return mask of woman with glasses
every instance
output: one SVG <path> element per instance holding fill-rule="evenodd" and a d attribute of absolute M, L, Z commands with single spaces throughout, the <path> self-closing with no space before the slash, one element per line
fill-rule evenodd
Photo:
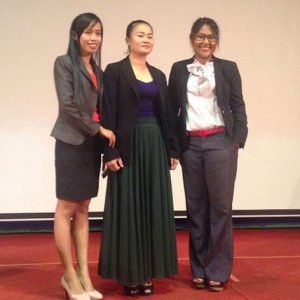
<path fill-rule="evenodd" d="M 186 200 L 187 213 L 190 227 L 190 263 L 193 280 L 193 285 L 197 288 L 207 288 L 212 291 L 222 291 L 230 276 L 233 260 L 232 204 L 237 167 L 238 149 L 244 146 L 247 135 L 247 119 L 242 91 L 240 75 L 236 63 L 215 57 L 214 53 L 219 43 L 219 28 L 215 21 L 209 18 L 199 18 L 193 24 L 190 34 L 190 41 L 194 54 L 192 58 L 177 62 L 172 67 L 169 82 L 169 87 L 173 108 L 177 117 L 176 121 L 178 137 L 181 151 L 180 160 L 182 168 Z"/>

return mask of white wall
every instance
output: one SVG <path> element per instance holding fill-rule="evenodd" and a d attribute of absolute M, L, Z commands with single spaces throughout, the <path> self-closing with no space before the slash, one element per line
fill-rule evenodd
<path fill-rule="evenodd" d="M 0 0 L 0 52 L 2 61 L 0 71 L 0 99 L 1 103 L 0 116 L 0 213 L 53 212 L 55 207 L 54 162 L 54 140 L 49 135 L 57 114 L 57 103 L 53 81 L 53 62 L 55 57 L 66 52 L 70 24 L 74 17 L 80 13 L 90 11 L 99 15 L 104 23 L 103 68 L 109 63 L 123 58 L 126 47 L 124 40 L 126 25 L 134 19 L 145 19 L 154 26 L 156 44 L 153 53 L 149 59 L 150 63 L 160 68 L 168 75 L 173 62 L 190 57 L 192 53 L 189 44 L 188 36 L 192 23 L 197 17 L 206 16 L 211 17 L 217 21 L 221 30 L 221 41 L 217 56 L 237 61 L 241 73 L 249 122 L 249 137 L 244 151 L 240 151 L 238 173 L 234 203 L 234 209 L 300 209 L 300 178 L 299 174 L 300 160 L 297 153 L 300 148 L 300 52 L 300 1 L 296 0 L 172 0 L 112 0 L 108 1 L 92 0 L 88 1 L 78 0 Z M 175 209 L 184 211 L 185 207 L 180 169 L 172 174 Z M 103 211 L 105 183 L 102 179 L 99 196 L 92 201 L 91 211 Z"/>

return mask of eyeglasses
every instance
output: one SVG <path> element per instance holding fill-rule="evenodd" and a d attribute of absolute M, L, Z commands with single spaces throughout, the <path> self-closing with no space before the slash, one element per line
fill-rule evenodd
<path fill-rule="evenodd" d="M 194 40 L 197 41 L 202 42 L 206 39 L 210 42 L 215 42 L 217 41 L 217 37 L 213 35 L 197 34 L 199 35 L 194 35 Z"/>

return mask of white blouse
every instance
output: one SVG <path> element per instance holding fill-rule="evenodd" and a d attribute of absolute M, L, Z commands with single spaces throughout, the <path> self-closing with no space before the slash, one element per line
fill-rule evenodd
<path fill-rule="evenodd" d="M 187 96 L 188 100 L 186 108 L 187 112 L 187 118 L 186 123 L 188 131 L 202 130 L 211 129 L 215 127 L 220 127 L 224 126 L 224 123 L 220 109 L 218 105 L 215 90 L 215 78 L 213 61 L 209 61 L 204 65 L 195 59 L 193 63 L 186 66 L 190 74 L 187 84 Z"/>

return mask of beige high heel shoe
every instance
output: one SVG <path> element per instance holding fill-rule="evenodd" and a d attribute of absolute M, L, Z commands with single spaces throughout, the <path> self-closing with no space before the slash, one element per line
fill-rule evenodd
<path fill-rule="evenodd" d="M 77 275 L 77 276 L 83 288 L 90 297 L 90 299 L 95 300 L 99 300 L 103 298 L 103 296 L 99 291 L 95 289 L 91 291 L 86 290 L 85 286 L 83 284 L 82 280 L 78 274 Z"/>
<path fill-rule="evenodd" d="M 95 289 L 92 291 L 86 291 L 86 292 L 90 297 L 91 299 L 95 300 L 102 299 L 103 297 L 103 296 L 100 292 Z"/>
<path fill-rule="evenodd" d="M 91 298 L 87 292 L 84 292 L 80 294 L 73 294 L 70 290 L 63 276 L 62 277 L 60 282 L 65 291 L 65 298 L 69 299 L 70 300 L 91 300 Z"/>

